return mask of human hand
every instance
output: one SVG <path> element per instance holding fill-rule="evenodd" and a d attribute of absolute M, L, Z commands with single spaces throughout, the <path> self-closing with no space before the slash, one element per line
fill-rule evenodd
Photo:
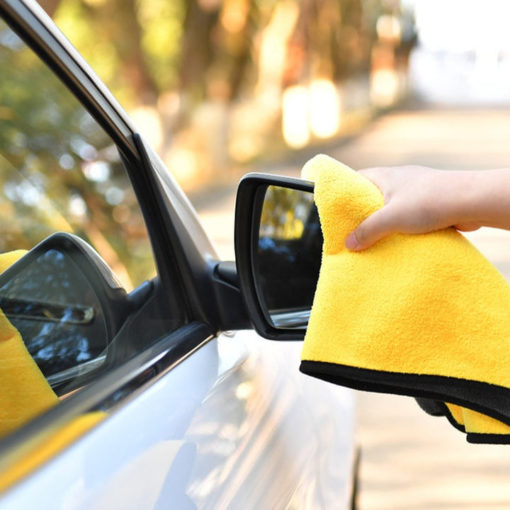
<path fill-rule="evenodd" d="M 470 215 L 470 202 L 478 176 L 476 172 L 438 170 L 417 166 L 403 166 L 405 167 L 371 168 L 358 172 L 373 182 L 381 191 L 384 197 L 385 206 L 371 215 L 356 228 L 347 238 L 345 244 L 348 249 L 355 251 L 364 250 L 383 238 L 394 233 L 403 233 L 414 234 L 430 232 L 452 226 L 465 231 L 475 230 L 482 225 Z"/>

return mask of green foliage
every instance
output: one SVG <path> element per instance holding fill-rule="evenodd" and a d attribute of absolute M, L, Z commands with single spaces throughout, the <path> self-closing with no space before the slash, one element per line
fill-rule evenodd
<path fill-rule="evenodd" d="M 311 212 L 313 205 L 313 194 L 292 189 L 272 185 L 267 188 L 262 209 L 260 227 L 260 236 L 281 240 L 287 240 L 298 239 L 302 236 L 305 224 Z"/>
<path fill-rule="evenodd" d="M 343 98 L 338 113 L 347 117 L 353 109 L 368 111 L 378 104 L 369 90 L 354 94 L 350 83 L 359 81 L 365 89 L 373 85 L 373 74 L 378 65 L 395 66 L 406 61 L 398 56 L 397 41 L 394 46 L 381 44 L 376 33 L 377 19 L 389 9 L 398 19 L 398 1 L 389 3 L 382 0 L 39 0 L 46 3 L 56 22 L 129 112 L 136 112 L 139 129 L 154 135 L 150 142 L 155 145 L 169 167 L 184 153 L 191 154 L 197 163 L 179 173 L 180 184 L 191 187 L 204 182 L 208 176 L 226 174 L 238 164 L 269 157 L 290 142 L 282 133 L 285 116 L 282 99 L 289 88 L 297 85 L 307 88 L 318 79 L 331 81 L 341 91 L 345 82 L 348 96 Z M 347 123 L 338 122 L 339 129 L 327 136 L 337 136 Z M 318 141 L 319 136 L 313 133 L 310 142 Z M 261 121 L 254 121 L 259 114 Z"/>
<path fill-rule="evenodd" d="M 147 59 L 150 71 L 155 80 L 160 91 L 168 90 L 177 86 L 178 75 L 177 71 L 180 57 L 180 44 L 183 32 L 183 25 L 185 10 L 184 0 L 175 0 L 170 2 L 166 0 L 154 0 L 150 1 L 138 0 L 138 18 L 143 32 L 142 47 Z"/>
<path fill-rule="evenodd" d="M 137 102 L 131 90 L 130 84 L 118 79 L 121 65 L 119 53 L 112 40 L 108 25 L 104 25 L 95 15 L 95 9 L 89 6 L 81 0 L 62 0 L 58 9 L 55 20 L 59 27 L 83 56 L 103 81 L 108 84 L 119 101 L 127 107 Z"/>

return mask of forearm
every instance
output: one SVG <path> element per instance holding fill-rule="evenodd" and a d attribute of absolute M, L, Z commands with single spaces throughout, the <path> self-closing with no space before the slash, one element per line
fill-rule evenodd
<path fill-rule="evenodd" d="M 453 225 L 471 225 L 496 227 L 510 230 L 510 169 L 500 169 L 498 170 L 472 171 L 441 171 L 446 180 L 450 181 L 448 188 L 449 197 L 447 201 L 446 214 L 451 215 L 452 221 L 449 222 Z"/>

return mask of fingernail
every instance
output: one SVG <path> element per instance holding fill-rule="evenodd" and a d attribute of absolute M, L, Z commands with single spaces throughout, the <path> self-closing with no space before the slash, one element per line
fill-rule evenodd
<path fill-rule="evenodd" d="M 348 250 L 354 251 L 359 250 L 360 246 L 354 232 L 352 232 L 352 233 L 348 235 L 345 241 L 345 245 Z"/>

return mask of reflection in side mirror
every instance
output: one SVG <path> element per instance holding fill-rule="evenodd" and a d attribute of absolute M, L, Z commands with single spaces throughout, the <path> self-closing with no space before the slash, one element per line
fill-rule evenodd
<path fill-rule="evenodd" d="M 247 174 L 239 185 L 236 206 L 235 244 L 237 269 L 242 292 L 250 317 L 256 330 L 266 338 L 282 340 L 294 340 L 304 338 L 320 269 L 322 245 L 323 240 L 317 210 L 313 201 L 313 183 L 299 179 L 263 174 Z"/>
<path fill-rule="evenodd" d="M 88 244 L 72 234 L 56 233 L 40 243 L 0 275 L 0 308 L 13 326 L 18 330 L 29 352 L 47 379 L 54 388 L 98 367 L 105 361 L 105 354 L 109 343 L 123 322 L 129 310 L 127 294 L 106 264 Z"/>
<path fill-rule="evenodd" d="M 269 184 L 263 199 L 258 237 L 258 242 L 254 247 L 254 258 L 255 279 L 261 298 L 265 304 L 269 318 L 275 328 L 302 328 L 307 326 L 314 293 L 316 287 L 321 257 L 322 237 L 317 210 L 313 201 L 313 193 Z"/>

